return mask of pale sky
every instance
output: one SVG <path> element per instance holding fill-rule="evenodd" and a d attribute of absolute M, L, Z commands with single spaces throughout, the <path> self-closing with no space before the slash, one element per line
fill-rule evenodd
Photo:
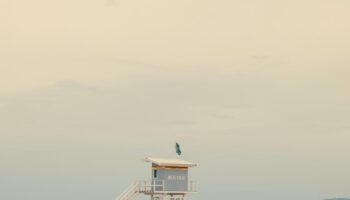
<path fill-rule="evenodd" d="M 148 179 L 150 166 L 141 162 L 145 156 L 175 157 L 174 144 L 176 140 L 183 145 L 184 158 L 198 162 L 198 167 L 193 170 L 193 179 L 197 180 L 200 192 L 191 199 L 198 200 L 220 199 L 317 200 L 335 197 L 350 197 L 349 169 L 350 123 L 350 0 L 297 0 L 293 1 L 269 0 L 152 0 L 148 1 L 134 0 L 69 0 L 54 1 L 36 0 L 0 0 L 0 189 L 0 199 L 13 200 L 78 200 L 113 199 L 134 180 Z"/>

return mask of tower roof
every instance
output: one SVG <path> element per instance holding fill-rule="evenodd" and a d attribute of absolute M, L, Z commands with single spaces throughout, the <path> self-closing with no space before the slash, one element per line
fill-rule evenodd
<path fill-rule="evenodd" d="M 155 164 L 159 166 L 166 166 L 183 167 L 193 167 L 197 166 L 197 164 L 185 160 L 177 159 L 158 158 L 156 158 L 146 157 L 145 160 L 146 162 L 150 162 Z"/>

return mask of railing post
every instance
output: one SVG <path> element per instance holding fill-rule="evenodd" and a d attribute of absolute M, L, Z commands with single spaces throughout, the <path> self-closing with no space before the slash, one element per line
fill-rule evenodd
<path fill-rule="evenodd" d="M 155 181 L 154 179 L 152 184 L 153 186 L 153 191 L 157 191 L 155 189 Z"/>

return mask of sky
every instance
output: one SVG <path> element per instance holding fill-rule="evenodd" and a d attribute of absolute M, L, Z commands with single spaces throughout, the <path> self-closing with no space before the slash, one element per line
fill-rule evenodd
<path fill-rule="evenodd" d="M 67 0 L 55 1 L 33 0 L 0 0 L 0 199 L 13 200 L 74 200 L 115 199 L 133 180 L 150 179 L 150 165 L 142 161 L 146 157 L 176 157 L 174 145 L 178 141 L 182 147 L 182 158 L 198 163 L 198 167 L 191 170 L 192 179 L 197 181 L 199 193 L 189 197 L 195 200 L 223 199 L 314 200 L 339 197 L 350 197 L 349 171 L 350 119 L 350 56 L 350 0 L 296 0 L 292 1 L 264 0 L 152 0 L 148 1 L 134 0 Z"/>

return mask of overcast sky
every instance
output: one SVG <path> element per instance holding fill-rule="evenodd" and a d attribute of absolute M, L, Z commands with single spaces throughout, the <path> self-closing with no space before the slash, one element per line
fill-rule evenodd
<path fill-rule="evenodd" d="M 183 148 L 184 158 L 198 163 L 198 167 L 192 170 L 193 179 L 198 181 L 200 192 L 190 197 L 197 200 L 221 199 L 320 200 L 327 198 L 350 196 L 350 150 L 350 0 L 296 0 L 292 1 L 270 0 L 127 0 L 62 0 L 58 1 L 36 0 L 0 0 L 0 200 L 78 200 L 113 199 L 134 180 L 149 179 L 149 164 L 142 163 L 142 159 L 147 156 L 175 157 L 174 142 L 179 142 Z"/>

